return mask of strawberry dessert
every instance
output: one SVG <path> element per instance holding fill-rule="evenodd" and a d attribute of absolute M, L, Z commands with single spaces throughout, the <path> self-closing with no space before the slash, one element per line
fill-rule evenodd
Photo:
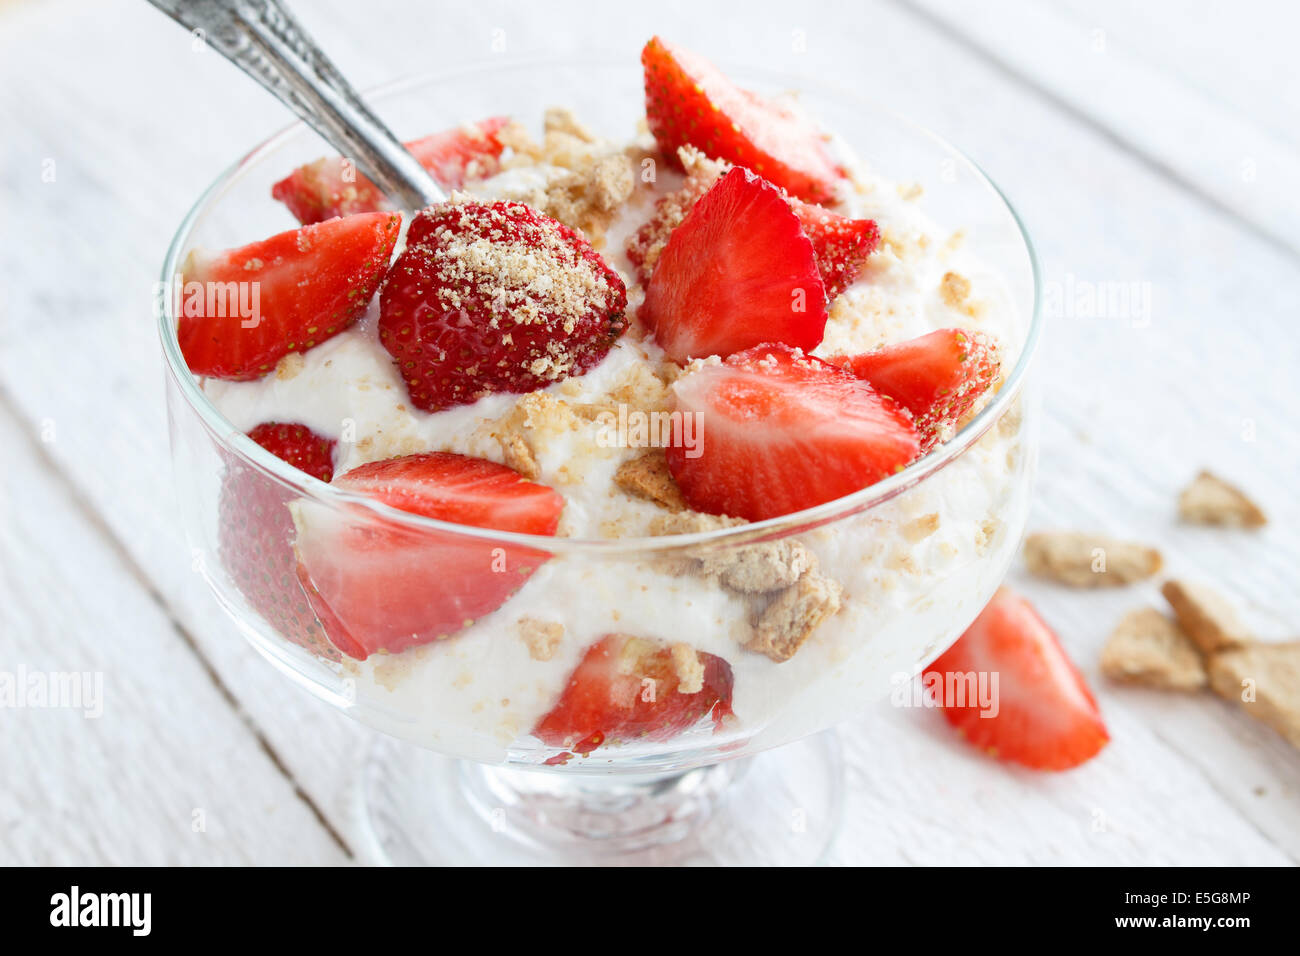
<path fill-rule="evenodd" d="M 394 717 L 386 730 L 484 760 L 525 752 L 538 762 L 596 761 L 616 750 L 780 742 L 825 725 L 885 688 L 887 675 L 923 664 L 992 594 L 1023 526 L 1025 454 L 1018 403 L 944 467 L 883 502 L 749 534 L 747 528 L 851 496 L 938 454 L 1001 389 L 1023 342 L 1024 323 L 1001 280 L 921 212 L 918 189 L 889 183 L 787 98 L 766 98 L 736 85 L 702 57 L 655 37 L 643 49 L 645 113 L 627 117 L 630 140 L 599 137 L 563 107 L 547 110 L 539 139 L 518 118 L 488 117 L 411 141 L 407 148 L 447 190 L 450 199 L 421 210 L 398 210 L 345 159 L 326 156 L 286 172 L 271 193 L 298 225 L 234 250 L 191 252 L 182 269 L 176 335 L 192 374 L 230 425 L 301 473 L 317 494 L 271 489 L 249 465 L 230 460 L 221 478 L 220 561 L 251 610 Z M 215 308 L 211 288 L 254 287 L 246 309 Z M 642 547 L 568 551 L 547 542 L 634 540 Z M 988 640 L 967 651 L 1006 654 L 1006 640 Z"/>

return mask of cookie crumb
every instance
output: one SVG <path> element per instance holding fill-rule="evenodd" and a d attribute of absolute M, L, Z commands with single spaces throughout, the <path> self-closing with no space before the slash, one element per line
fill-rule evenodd
<path fill-rule="evenodd" d="M 1209 588 L 1181 580 L 1171 579 L 1163 584 L 1161 592 L 1173 609 L 1180 625 L 1202 652 L 1208 654 L 1251 643 L 1253 637 L 1240 622 L 1235 610 L 1227 600 Z"/>
<path fill-rule="evenodd" d="M 501 447 L 505 464 L 529 480 L 537 481 L 541 474 L 541 468 L 531 448 L 523 436 L 516 432 L 504 432 L 495 436 Z"/>
<path fill-rule="evenodd" d="M 908 542 L 915 544 L 934 533 L 939 528 L 940 520 L 938 513 L 930 513 L 912 520 L 902 526 L 902 534 Z"/>
<path fill-rule="evenodd" d="M 745 594 L 761 594 L 788 588 L 817 566 L 815 556 L 798 540 L 783 539 L 726 549 L 721 549 L 701 555 L 699 571 L 707 576 L 716 576 L 724 587 Z"/>
<path fill-rule="evenodd" d="M 546 621 L 530 617 L 523 617 L 518 620 L 520 636 L 528 648 L 530 656 L 535 661 L 550 661 L 564 634 L 565 628 L 559 622 Z"/>
<path fill-rule="evenodd" d="M 684 694 L 694 694 L 700 692 L 704 686 L 705 669 L 696 651 L 691 645 L 683 643 L 673 643 L 671 647 L 671 655 L 674 668 L 678 681 L 676 692 Z"/>
<path fill-rule="evenodd" d="M 624 462 L 615 473 L 613 481 L 618 487 L 630 495 L 651 501 L 674 513 L 684 511 L 687 506 L 683 495 L 671 476 L 663 450 L 655 450 Z"/>
<path fill-rule="evenodd" d="M 757 617 L 751 639 L 744 645 L 748 650 L 765 654 L 775 662 L 783 662 L 792 658 L 822 622 L 839 611 L 841 604 L 842 587 L 836 582 L 814 570 L 805 574 L 794 584 L 779 593 Z"/>
<path fill-rule="evenodd" d="M 1124 616 L 1109 637 L 1101 653 L 1100 664 L 1102 672 L 1112 680 L 1169 690 L 1196 690 L 1207 686 L 1207 675 L 1201 655 L 1196 646 L 1174 620 L 1154 608 L 1147 607 L 1132 611 Z"/>
<path fill-rule="evenodd" d="M 944 274 L 939 287 L 940 297 L 945 304 L 971 317 L 975 317 L 979 311 L 977 305 L 970 299 L 971 285 L 969 280 L 957 273 L 951 271 Z"/>
<path fill-rule="evenodd" d="M 555 132 L 568 134 L 588 143 L 596 142 L 597 137 L 588 130 L 576 117 L 572 110 L 565 107 L 552 107 L 545 110 L 543 121 L 544 133 L 551 133 Z"/>
<path fill-rule="evenodd" d="M 290 380 L 296 377 L 305 367 L 305 360 L 302 353 L 297 351 L 293 351 L 284 355 L 277 364 L 275 370 L 276 378 L 280 380 Z"/>
<path fill-rule="evenodd" d="M 1267 525 L 1267 518 L 1261 509 L 1239 489 L 1203 469 L 1196 477 L 1179 495 L 1178 506 L 1180 516 L 1185 522 L 1208 525 L 1255 528 Z"/>
<path fill-rule="evenodd" d="M 1029 535 L 1024 544 L 1024 555 L 1027 568 L 1033 574 L 1071 586 L 1083 588 L 1125 585 L 1155 575 L 1164 563 L 1158 550 L 1137 543 L 1124 541 L 1105 536 L 1073 532 L 1048 532 Z"/>
<path fill-rule="evenodd" d="M 1300 748 L 1300 642 L 1276 643 L 1272 644 L 1259 642 L 1214 653 L 1209 659 L 1209 677 L 1211 686 L 1221 697 L 1235 702 L 1251 716 L 1276 730 L 1294 747 Z"/>

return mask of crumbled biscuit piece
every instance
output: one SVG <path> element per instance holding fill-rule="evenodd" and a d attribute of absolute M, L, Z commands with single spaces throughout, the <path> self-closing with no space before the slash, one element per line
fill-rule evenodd
<path fill-rule="evenodd" d="M 630 495 L 652 501 L 673 512 L 679 512 L 687 508 L 684 497 L 672 477 L 663 450 L 656 449 L 624 462 L 614 474 L 614 483 Z"/>
<path fill-rule="evenodd" d="M 705 668 L 694 648 L 684 643 L 674 643 L 671 647 L 671 656 L 678 683 L 675 692 L 685 694 L 694 694 L 703 690 L 704 682 Z"/>
<path fill-rule="evenodd" d="M 597 137 L 578 121 L 574 113 L 566 107 L 550 107 L 544 113 L 543 125 L 545 133 L 558 132 L 568 134 L 589 143 L 597 141 Z"/>
<path fill-rule="evenodd" d="M 919 517 L 908 522 L 902 526 L 902 534 L 908 542 L 915 544 L 934 533 L 940 527 L 940 519 L 938 513 L 931 513 Z"/>
<path fill-rule="evenodd" d="M 800 542 L 790 538 L 725 549 L 719 549 L 700 555 L 700 573 L 709 576 L 717 576 L 721 584 L 730 589 L 744 594 L 762 594 L 784 589 L 796 583 L 801 577 L 816 567 L 816 557 Z"/>
<path fill-rule="evenodd" d="M 744 524 L 744 520 L 706 514 L 694 511 L 686 510 L 657 517 L 650 523 L 649 534 L 656 536 L 703 533 Z M 700 573 L 700 561 L 697 549 L 683 549 L 658 556 L 654 562 L 663 572 L 679 576 Z"/>
<path fill-rule="evenodd" d="M 529 480 L 537 481 L 541 474 L 541 468 L 531 448 L 523 436 L 517 432 L 503 432 L 495 436 L 502 449 L 505 464 Z"/>
<path fill-rule="evenodd" d="M 1050 532 L 1030 535 L 1024 545 L 1025 562 L 1030 573 L 1072 586 L 1084 588 L 1123 585 L 1152 576 L 1164 565 L 1160 553 L 1153 548 L 1104 536 L 1072 532 Z"/>
<path fill-rule="evenodd" d="M 1239 489 L 1207 471 L 1201 471 L 1193 481 L 1181 493 L 1178 501 L 1179 513 L 1183 520 L 1193 523 L 1224 526 L 1259 527 L 1268 523 L 1263 511 Z"/>
<path fill-rule="evenodd" d="M 1300 748 L 1300 642 L 1276 643 L 1256 643 L 1230 649 L 1212 655 L 1209 660 L 1209 680 L 1215 692 L 1226 699 L 1235 701 L 1250 715 L 1276 730 L 1295 747 Z"/>
<path fill-rule="evenodd" d="M 523 125 L 511 119 L 497 134 L 498 141 L 514 152 L 515 156 L 506 164 L 507 166 L 530 165 L 538 161 L 541 157 L 541 147 L 531 136 Z"/>
<path fill-rule="evenodd" d="M 582 232 L 597 248 L 603 245 L 604 236 L 618 208 L 631 196 L 634 186 L 634 178 L 627 158 L 620 152 L 599 157 L 589 164 L 554 180 L 547 187 L 541 203 L 542 211 L 563 223 Z"/>
<path fill-rule="evenodd" d="M 978 305 L 970 298 L 971 284 L 969 280 L 957 273 L 949 271 L 943 276 L 940 285 L 940 296 L 944 303 L 950 307 L 958 310 L 971 317 L 976 317 L 980 311 Z"/>
<path fill-rule="evenodd" d="M 1206 686 L 1207 680 L 1205 668 L 1200 652 L 1174 620 L 1157 610 L 1149 607 L 1129 612 L 1119 623 L 1108 639 L 1101 653 L 1100 664 L 1102 672 L 1112 680 L 1171 690 L 1195 690 Z"/>
<path fill-rule="evenodd" d="M 987 551 L 1001 525 L 1000 519 L 990 517 L 985 519 L 976 530 L 975 543 L 977 553 L 982 554 Z"/>
<path fill-rule="evenodd" d="M 779 593 L 758 616 L 752 636 L 745 646 L 748 650 L 765 654 L 776 662 L 786 661 L 793 657 L 820 624 L 840 610 L 842 590 L 838 583 L 816 571 L 811 571 L 802 576 L 797 582 Z"/>
<path fill-rule="evenodd" d="M 1233 607 L 1225 598 L 1206 587 L 1181 580 L 1171 579 L 1163 584 L 1161 591 L 1173 609 L 1182 628 L 1204 653 L 1208 654 L 1249 643 L 1253 638 L 1239 620 Z"/>
<path fill-rule="evenodd" d="M 531 658 L 537 661 L 550 661 L 562 638 L 565 630 L 561 623 L 550 621 L 546 621 L 530 617 L 519 618 L 518 624 L 520 635 L 527 647 Z"/>
<path fill-rule="evenodd" d="M 276 379 L 289 380 L 297 376 L 303 369 L 305 365 L 305 360 L 301 352 L 293 351 L 283 356 L 277 364 L 275 370 Z"/>

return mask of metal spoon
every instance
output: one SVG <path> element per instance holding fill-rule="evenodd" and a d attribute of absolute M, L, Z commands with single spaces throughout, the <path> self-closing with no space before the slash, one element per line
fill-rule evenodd
<path fill-rule="evenodd" d="M 399 208 L 418 209 L 446 198 L 443 190 L 386 126 L 374 114 L 278 0 L 148 0 L 191 31 L 269 90 L 361 170 Z"/>

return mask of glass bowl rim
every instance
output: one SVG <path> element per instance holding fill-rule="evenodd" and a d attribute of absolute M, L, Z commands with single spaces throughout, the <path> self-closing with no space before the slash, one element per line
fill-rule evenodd
<path fill-rule="evenodd" d="M 172 296 L 163 294 L 156 315 L 167 371 L 182 396 L 223 451 L 279 481 L 299 495 L 330 506 L 363 509 L 382 521 L 426 532 L 452 533 L 546 552 L 609 556 L 669 551 L 701 544 L 740 543 L 754 539 L 779 537 L 805 527 L 821 525 L 882 504 L 943 469 L 974 445 L 1020 395 L 1039 341 L 1043 323 L 1040 263 L 1026 225 L 1005 193 L 973 159 L 931 130 L 860 94 L 801 74 L 723 63 L 737 73 L 766 78 L 785 90 L 792 85 L 855 103 L 906 128 L 962 161 L 983 185 L 997 196 L 1014 223 L 1029 261 L 1033 287 L 1032 312 L 1017 362 L 994 398 L 951 439 L 897 473 L 857 491 L 801 511 L 736 526 L 694 533 L 644 537 L 574 538 L 501 531 L 430 518 L 397 509 L 369 497 L 342 489 L 300 471 L 257 444 L 222 415 L 190 372 L 179 347 Z M 300 119 L 274 133 L 227 167 L 200 195 L 182 219 L 164 257 L 159 288 L 169 289 L 178 270 L 185 245 L 197 220 L 243 172 L 307 128 Z M 485 60 L 404 77 L 365 90 L 366 100 L 399 95 L 423 86 L 479 73 L 574 65 L 573 54 Z M 583 59 L 590 66 L 608 68 L 627 67 L 606 53 Z"/>

